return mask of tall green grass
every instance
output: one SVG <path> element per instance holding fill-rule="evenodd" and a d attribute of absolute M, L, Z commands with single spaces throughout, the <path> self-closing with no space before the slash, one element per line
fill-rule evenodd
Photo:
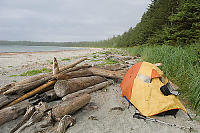
<path fill-rule="evenodd" d="M 150 62 L 152 63 L 156 63 L 160 62 L 164 64 L 160 67 L 160 68 L 170 80 L 179 86 L 183 96 L 183 98 L 185 98 L 189 101 L 198 114 L 200 113 L 200 64 L 199 60 L 200 56 L 200 43 L 194 45 L 185 47 L 181 47 L 167 46 L 166 45 L 160 46 L 146 46 L 127 48 L 128 53 L 132 55 L 133 56 L 140 55 L 143 62 L 144 61 Z"/>

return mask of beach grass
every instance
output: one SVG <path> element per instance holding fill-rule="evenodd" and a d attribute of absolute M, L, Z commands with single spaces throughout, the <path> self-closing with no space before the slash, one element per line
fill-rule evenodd
<path fill-rule="evenodd" d="M 36 75 L 40 73 L 48 73 L 53 71 L 45 68 L 41 68 L 43 69 L 31 70 L 18 75 L 12 75 L 8 77 L 22 76 L 31 76 Z"/>
<path fill-rule="evenodd" d="M 65 58 L 61 59 L 61 61 L 70 61 L 72 59 L 68 58 Z"/>

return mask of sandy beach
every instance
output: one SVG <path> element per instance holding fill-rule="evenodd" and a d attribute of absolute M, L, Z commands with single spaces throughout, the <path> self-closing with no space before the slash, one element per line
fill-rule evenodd
<path fill-rule="evenodd" d="M 73 115 L 76 119 L 76 124 L 68 129 L 67 128 L 67 132 L 72 133 L 136 133 L 170 133 L 168 132 L 177 133 L 182 133 L 189 132 L 189 130 L 185 130 L 170 126 L 149 121 L 146 121 L 133 118 L 133 114 L 135 113 L 135 109 L 132 105 L 128 110 L 128 103 L 125 99 L 121 97 L 121 89 L 118 82 L 100 91 L 95 92 L 91 94 L 92 97 L 91 102 L 95 103 L 98 108 L 91 110 L 87 106 L 77 112 Z M 24 76 L 10 76 L 13 75 L 18 75 L 27 71 L 30 70 L 46 68 L 50 69 L 52 66 L 51 61 L 53 60 L 53 56 L 57 58 L 59 65 L 63 66 L 71 64 L 73 62 L 78 60 L 83 57 L 91 57 L 92 53 L 98 52 L 104 50 L 100 48 L 87 48 L 89 49 L 73 50 L 60 51 L 50 52 L 43 52 L 21 53 L 6 53 L 0 54 L 0 87 L 10 83 L 19 81 L 28 77 Z M 176 116 L 176 119 L 172 116 L 158 117 L 152 117 L 166 122 L 183 126 L 193 128 L 192 132 L 200 132 L 200 122 L 195 120 L 194 121 L 190 121 L 187 115 L 183 111 L 179 111 Z M 0 133 L 7 133 L 19 122 L 22 116 L 17 119 L 6 123 L 0 126 Z M 21 133 L 35 133 L 40 131 L 40 125 L 43 121 L 38 123 L 31 126 L 20 132 Z M 124 110 L 111 110 L 115 107 L 120 107 Z M 196 117 L 194 113 L 188 109 L 189 112 L 193 118 Z M 71 59 L 65 62 L 65 60 L 63 60 L 67 58 Z M 53 130 L 49 130 L 49 132 L 53 132 Z M 94 117 L 96 119 L 90 119 Z"/>

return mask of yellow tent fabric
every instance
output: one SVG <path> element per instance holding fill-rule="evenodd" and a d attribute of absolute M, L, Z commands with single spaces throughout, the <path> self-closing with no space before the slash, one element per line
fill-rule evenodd
<path fill-rule="evenodd" d="M 140 68 L 136 65 L 139 69 L 136 76 L 133 81 L 127 80 L 127 78 L 131 75 L 133 75 L 135 71 L 128 71 L 123 80 L 120 86 L 121 86 L 123 95 L 123 91 L 128 91 L 124 89 L 128 89 L 125 84 L 130 84 L 130 82 L 134 82 L 130 89 L 131 89 L 130 95 L 128 99 L 140 112 L 142 115 L 146 116 L 150 116 L 158 114 L 169 110 L 176 109 L 181 109 L 187 113 L 186 109 L 175 95 L 170 95 L 166 96 L 160 91 L 160 87 L 164 85 L 168 82 L 168 78 L 164 78 L 164 82 L 161 82 L 160 78 L 164 75 L 162 71 L 157 67 L 153 64 L 146 62 L 140 62 Z M 145 79 L 146 77 L 151 79 L 151 82 L 146 82 L 142 80 L 140 74 Z M 134 68 L 129 68 L 132 69 Z"/>

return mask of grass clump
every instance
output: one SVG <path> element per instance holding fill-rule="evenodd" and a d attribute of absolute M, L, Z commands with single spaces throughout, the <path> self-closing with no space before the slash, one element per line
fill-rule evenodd
<path fill-rule="evenodd" d="M 61 61 L 70 61 L 70 59 L 68 58 L 65 58 L 61 59 Z"/>
<path fill-rule="evenodd" d="M 93 55 L 93 58 L 98 58 L 100 56 L 96 55 Z"/>
<path fill-rule="evenodd" d="M 113 60 L 109 58 L 104 60 L 103 59 L 104 63 L 98 64 L 98 66 L 108 65 L 120 63 L 117 61 Z"/>
<path fill-rule="evenodd" d="M 49 60 L 46 61 L 50 64 L 53 64 L 53 61 Z"/>
<path fill-rule="evenodd" d="M 139 47 L 127 48 L 127 51 L 133 56 L 140 55 L 143 61 L 147 61 L 152 63 L 156 63 L 160 62 L 164 64 L 160 67 L 160 68 L 170 80 L 179 86 L 184 98 L 191 102 L 193 109 L 195 109 L 198 115 L 200 112 L 200 70 L 199 55 L 200 43 L 193 46 L 182 47 L 166 46 L 167 45 L 159 46 L 147 46 Z"/>
<path fill-rule="evenodd" d="M 52 72 L 52 70 L 49 70 L 45 68 L 44 68 L 37 70 L 33 70 L 25 72 L 19 75 L 12 75 L 8 77 L 22 76 L 31 76 L 41 73 L 45 73 Z"/>

